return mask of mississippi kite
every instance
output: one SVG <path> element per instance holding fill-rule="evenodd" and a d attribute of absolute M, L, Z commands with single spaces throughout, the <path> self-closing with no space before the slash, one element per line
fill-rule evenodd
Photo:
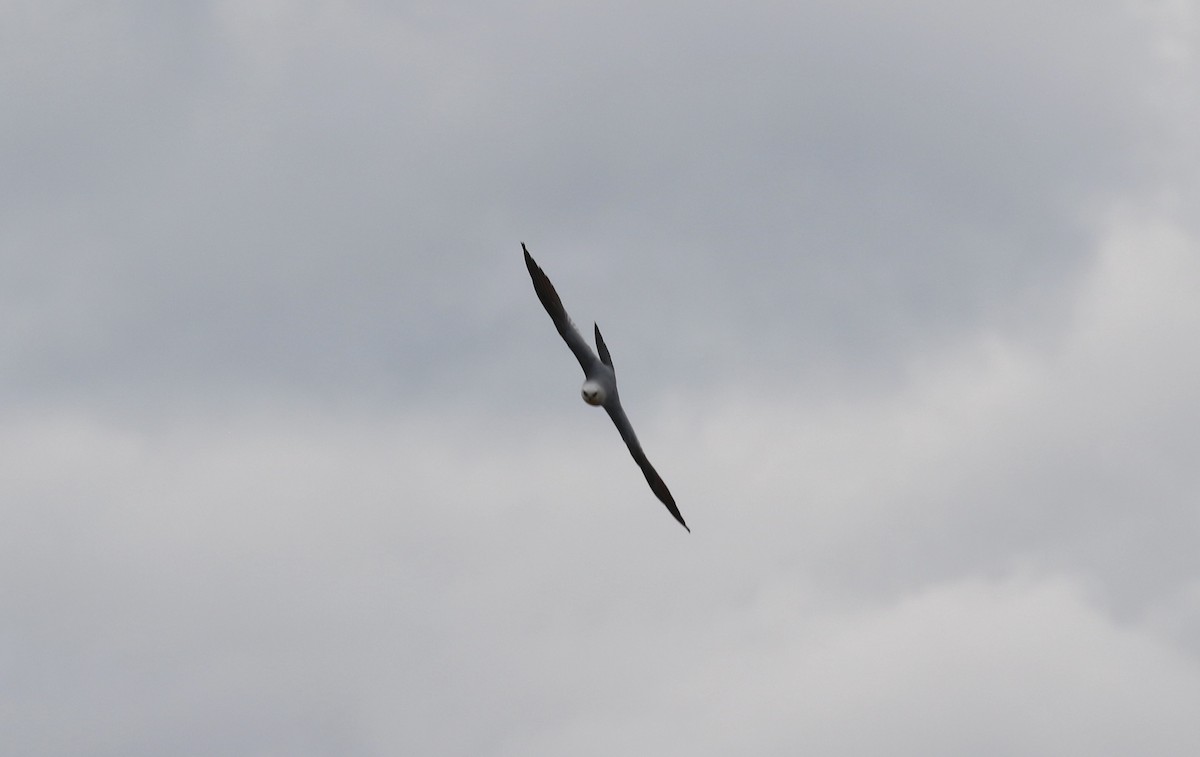
<path fill-rule="evenodd" d="M 561 336 L 582 367 L 586 378 L 581 391 L 583 400 L 592 406 L 602 406 L 611 418 L 637 464 L 641 469 L 652 491 L 681 525 L 690 532 L 670 492 L 647 458 L 620 403 L 612 360 L 598 326 L 593 324 L 598 357 L 570 320 L 553 285 L 522 244 L 525 260 L 535 291 Z"/>

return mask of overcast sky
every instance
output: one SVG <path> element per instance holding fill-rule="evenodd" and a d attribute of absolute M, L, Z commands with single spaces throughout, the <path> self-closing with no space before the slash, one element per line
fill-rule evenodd
<path fill-rule="evenodd" d="M 44 755 L 913 755 L 1200 755 L 1200 8 L 1194 0 L 816 0 L 809 2 L 122 2 L 7 0 L 0 9 L 0 739 L 13 754 Z M 654 498 L 606 415 L 579 400 L 580 370 L 536 299 L 520 255 L 525 241 L 585 332 L 597 320 L 613 354 L 626 411 L 694 533 L 686 533 Z"/>

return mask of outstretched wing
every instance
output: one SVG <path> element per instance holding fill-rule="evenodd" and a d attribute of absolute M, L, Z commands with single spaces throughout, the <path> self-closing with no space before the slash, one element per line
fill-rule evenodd
<path fill-rule="evenodd" d="M 604 406 L 612 419 L 631 454 L 641 469 L 652 491 L 681 525 L 690 532 L 689 528 L 680 513 L 671 494 L 666 485 L 650 463 L 639 443 L 629 421 L 618 400 L 610 399 Z"/>
<path fill-rule="evenodd" d="M 585 374 L 589 376 L 589 368 L 597 362 L 597 358 L 589 346 L 571 321 L 552 283 L 532 258 L 522 242 L 525 261 L 536 293 L 539 299 L 550 316 L 558 332 L 579 362 Z"/>

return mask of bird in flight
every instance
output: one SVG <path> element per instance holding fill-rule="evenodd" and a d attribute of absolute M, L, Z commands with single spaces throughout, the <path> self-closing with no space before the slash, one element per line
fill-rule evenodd
<path fill-rule="evenodd" d="M 535 291 L 561 336 L 582 367 L 586 378 L 581 391 L 583 400 L 590 405 L 604 407 L 626 444 L 635 461 L 641 469 L 652 491 L 679 523 L 690 532 L 670 492 L 647 458 L 620 403 L 612 360 L 598 327 L 594 324 L 595 340 L 599 358 L 593 351 L 571 321 L 553 285 L 522 243 L 525 260 Z"/>

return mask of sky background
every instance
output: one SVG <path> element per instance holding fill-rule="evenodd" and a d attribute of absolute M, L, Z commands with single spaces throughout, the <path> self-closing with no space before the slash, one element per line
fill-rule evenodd
<path fill-rule="evenodd" d="M 12 754 L 83 755 L 1055 755 L 1200 755 L 1200 6 L 1189 0 L 682 2 L 70 2 L 0 2 L 0 736 Z M 583 330 L 599 321 L 614 357 L 626 411 L 694 533 L 685 533 L 654 498 L 607 417 L 579 400 L 581 372 L 536 299 L 520 255 L 525 241 Z"/>

